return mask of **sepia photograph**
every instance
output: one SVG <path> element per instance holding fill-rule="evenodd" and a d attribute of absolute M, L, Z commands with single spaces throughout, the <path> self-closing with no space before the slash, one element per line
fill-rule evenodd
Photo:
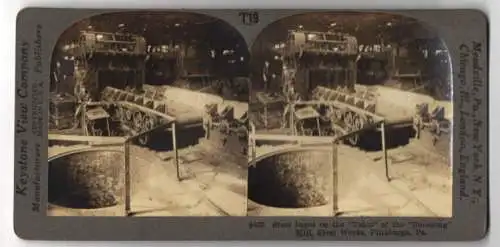
<path fill-rule="evenodd" d="M 18 238 L 26 240 L 157 241 L 270 241 L 437 241 L 476 241 L 486 238 L 489 229 L 488 110 L 489 17 L 482 9 L 292 9 L 177 9 L 50 8 L 26 7 L 17 12 L 16 23 L 14 101 L 13 231 Z"/>
<path fill-rule="evenodd" d="M 53 216 L 245 216 L 247 209 L 247 160 L 248 146 L 249 50 L 242 36 L 234 27 L 222 20 L 201 14 L 164 12 L 126 12 L 98 15 L 76 22 L 61 35 L 53 52 L 51 64 L 49 147 L 48 215 Z"/>
<path fill-rule="evenodd" d="M 285 17 L 265 27 L 251 46 L 249 124 L 248 216 L 345 216 L 452 217 L 451 129 L 452 124 L 451 67 L 448 51 L 437 32 L 423 22 L 402 15 L 362 12 L 316 12 Z"/>

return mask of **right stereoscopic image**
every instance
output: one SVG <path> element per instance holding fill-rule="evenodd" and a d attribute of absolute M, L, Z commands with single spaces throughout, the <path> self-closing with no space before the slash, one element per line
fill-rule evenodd
<path fill-rule="evenodd" d="M 389 14 L 329 12 L 295 15 L 281 19 L 264 28 L 252 46 L 250 105 L 248 189 L 247 216 L 389 216 L 452 217 L 452 165 L 450 155 L 452 116 L 450 61 L 446 45 L 432 27 L 409 17 Z"/>

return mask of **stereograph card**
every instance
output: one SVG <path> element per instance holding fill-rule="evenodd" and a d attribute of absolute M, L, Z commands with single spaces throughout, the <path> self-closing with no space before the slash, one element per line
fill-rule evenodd
<path fill-rule="evenodd" d="M 488 19 L 482 12 L 475 10 L 233 10 L 172 9 L 158 10 L 25 8 L 18 14 L 16 53 L 16 111 L 14 220 L 16 234 L 23 239 L 40 240 L 422 240 L 479 240 L 486 235 L 488 227 Z"/>

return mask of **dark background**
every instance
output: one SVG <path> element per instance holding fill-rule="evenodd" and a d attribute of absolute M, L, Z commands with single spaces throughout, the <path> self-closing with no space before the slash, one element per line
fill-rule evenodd
<path fill-rule="evenodd" d="M 334 31 L 347 33 L 356 37 L 359 45 L 366 45 L 384 43 L 407 48 L 409 60 L 398 64 L 401 71 L 410 72 L 420 69 L 426 73 L 432 78 L 439 78 L 442 83 L 446 84 L 450 73 L 449 63 L 443 63 L 442 60 L 449 60 L 447 52 L 444 56 L 432 57 L 425 61 L 421 59 L 422 54 L 416 49 L 426 47 L 430 50 L 446 50 L 446 46 L 441 40 L 436 32 L 424 23 L 414 19 L 400 15 L 377 13 L 335 12 L 328 13 L 316 13 L 296 15 L 284 18 L 269 25 L 260 33 L 252 47 L 251 76 L 253 89 L 258 90 L 263 89 L 262 69 L 266 60 L 271 62 L 270 69 L 271 73 L 281 74 L 282 63 L 273 58 L 277 53 L 271 49 L 276 43 L 285 42 L 289 30 L 296 30 L 300 28 L 305 31 Z M 440 91 L 450 92 L 449 85 L 442 85 Z M 281 83 L 277 76 L 271 83 Z M 439 98 L 450 96 L 432 95 Z M 426 92 L 430 94 L 441 94 L 443 93 Z M 365 83 L 361 79 L 358 83 Z"/>
<path fill-rule="evenodd" d="M 73 62 L 63 58 L 67 55 L 61 50 L 62 46 L 78 40 L 80 30 L 89 30 L 107 32 L 114 32 L 123 31 L 142 36 L 145 38 L 147 45 L 155 46 L 175 44 L 190 44 L 195 50 L 195 58 L 185 62 L 190 63 L 197 68 L 186 72 L 190 74 L 208 74 L 216 78 L 228 80 L 235 77 L 247 77 L 249 72 L 248 68 L 249 52 L 243 37 L 229 24 L 219 19 L 200 14 L 167 12 L 124 12 L 120 13 L 99 15 L 75 23 L 61 35 L 53 54 L 52 65 L 52 72 L 57 72 L 61 81 L 58 90 L 72 93 L 74 84 L 73 75 Z M 153 58 L 146 63 L 146 84 L 167 85 L 173 83 L 170 79 L 153 76 L 159 71 L 166 71 L 167 69 L 163 63 Z M 233 55 L 221 56 L 223 50 L 234 50 Z M 214 50 L 217 55 L 214 59 L 210 55 L 210 50 Z M 57 60 L 61 63 L 60 70 L 55 69 Z M 50 80 L 54 82 L 53 73 Z M 123 23 L 124 28 L 118 26 Z M 235 61 L 229 63 L 230 59 Z M 66 79 L 62 78 L 65 74 Z"/>

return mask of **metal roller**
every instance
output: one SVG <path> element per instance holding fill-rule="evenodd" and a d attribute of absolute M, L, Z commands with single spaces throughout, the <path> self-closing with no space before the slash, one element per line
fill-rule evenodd
<path fill-rule="evenodd" d="M 128 109 L 124 108 L 124 113 L 125 119 L 127 122 L 131 122 L 133 117 L 133 113 L 131 109 Z"/>
<path fill-rule="evenodd" d="M 123 121 L 125 117 L 125 110 L 124 112 L 123 106 L 119 105 L 116 105 L 116 117 L 119 121 Z"/>
<path fill-rule="evenodd" d="M 133 114 L 133 119 L 134 129 L 138 130 L 138 131 L 142 132 L 144 128 L 144 113 L 138 111 Z"/>
<path fill-rule="evenodd" d="M 364 128 L 366 124 L 366 120 L 361 116 L 356 114 L 353 118 L 353 125 L 351 129 L 352 131 L 356 131 Z M 353 145 L 357 145 L 359 141 L 360 138 L 358 134 L 356 134 L 349 137 L 349 142 Z"/>
<path fill-rule="evenodd" d="M 146 130 L 148 130 L 153 129 L 156 125 L 156 117 L 151 115 L 146 115 L 144 121 L 144 125 Z"/>
<path fill-rule="evenodd" d="M 349 111 L 344 114 L 344 122 L 346 126 L 346 127 L 350 129 L 354 124 L 354 114 L 351 112 Z"/>

